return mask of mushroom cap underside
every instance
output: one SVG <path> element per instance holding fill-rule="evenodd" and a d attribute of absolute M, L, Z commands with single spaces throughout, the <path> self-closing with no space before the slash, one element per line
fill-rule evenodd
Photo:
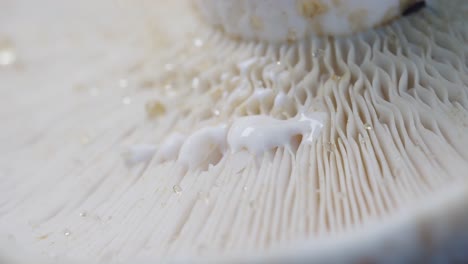
<path fill-rule="evenodd" d="M 468 165 L 468 126 L 467 29 L 461 7 L 452 12 L 427 9 L 381 28 L 350 37 L 308 38 L 296 43 L 273 44 L 235 40 L 214 29 L 205 26 L 181 0 L 173 3 L 142 1 L 140 8 L 136 3 L 105 1 L 82 1 L 72 4 L 49 0 L 50 4 L 2 1 L 1 16 L 6 22 L 0 31 L 17 59 L 13 64 L 0 67 L 0 77 L 9 85 L 0 87 L 4 102 L 0 106 L 3 123 L 0 135 L 1 157 L 0 234 L 5 256 L 26 263 L 32 259 L 19 253 L 25 250 L 48 261 L 126 262 L 159 260 L 270 261 L 314 259 L 325 262 L 388 260 L 388 251 L 398 260 L 418 260 L 435 254 L 462 258 L 460 251 L 449 251 L 466 241 L 466 173 Z M 326 113 L 326 121 L 312 143 L 292 135 L 283 145 L 277 145 L 256 156 L 244 148 L 234 152 L 218 147 L 224 141 L 212 136 L 206 141 L 214 147 L 191 148 L 200 159 L 188 169 L 177 152 L 168 151 L 128 168 L 122 157 L 122 147 L 147 143 L 159 150 L 170 138 L 182 145 L 202 132 L 224 126 L 229 130 L 240 119 L 251 116 L 266 116 L 278 122 L 293 120 L 302 114 Z M 172 31 L 173 14 L 185 14 L 176 22 L 185 27 Z"/>

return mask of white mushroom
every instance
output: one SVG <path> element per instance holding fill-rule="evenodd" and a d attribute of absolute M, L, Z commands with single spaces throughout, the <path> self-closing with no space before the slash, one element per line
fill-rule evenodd
<path fill-rule="evenodd" d="M 418 0 L 382 0 L 378 1 L 368 0 L 268 0 L 241 1 L 235 0 L 218 1 L 214 0 L 195 0 L 196 5 L 202 16 L 211 24 L 224 31 L 230 36 L 248 39 L 275 41 L 292 41 L 310 35 L 342 35 L 364 30 L 387 23 L 404 12 L 407 8 L 416 3 L 424 1 Z"/>
<path fill-rule="evenodd" d="M 54 0 L 36 1 L 0 1 L 0 44 L 0 57 L 15 58 L 0 66 L 0 120 L 0 263 L 134 263 L 185 262 L 216 263 L 244 262 L 285 263 L 429 263 L 439 261 L 467 261 L 468 219 L 468 184 L 465 176 L 468 166 L 468 47 L 467 4 L 463 1 L 428 1 L 428 8 L 375 29 L 374 26 L 399 15 L 409 1 L 382 1 L 361 7 L 373 14 L 358 27 L 326 21 L 339 17 L 339 4 L 326 15 L 305 21 L 292 3 L 312 4 L 317 1 L 220 1 L 200 0 L 195 3 L 202 17 L 185 1 L 136 1 L 86 0 L 69 2 Z M 357 1 L 341 1 L 345 5 L 343 18 L 357 10 Z M 273 15 L 286 11 L 291 24 L 280 24 Z M 348 36 L 316 37 L 319 33 Z M 305 29 L 291 35 L 290 27 Z M 121 152 L 123 146 L 130 146 L 124 157 Z M 330 7 L 337 1 L 320 1 Z M 234 24 L 240 13 L 247 15 Z M 323 29 L 312 26 L 319 22 Z"/>

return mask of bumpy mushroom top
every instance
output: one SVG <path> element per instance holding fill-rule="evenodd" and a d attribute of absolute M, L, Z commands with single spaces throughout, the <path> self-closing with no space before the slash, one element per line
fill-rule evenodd
<path fill-rule="evenodd" d="M 401 15 L 406 8 L 421 0 L 383 0 L 379 1 L 369 0 L 252 0 L 245 1 L 232 0 L 195 0 L 196 6 L 204 18 L 213 26 L 224 31 L 232 37 L 248 40 L 285 41 L 294 41 L 309 35 L 347 35 L 382 25 Z"/>

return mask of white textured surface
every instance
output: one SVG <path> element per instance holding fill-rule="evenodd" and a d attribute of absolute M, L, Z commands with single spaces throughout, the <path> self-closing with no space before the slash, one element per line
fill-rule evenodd
<path fill-rule="evenodd" d="M 44 0 L 40 3 L 17 0 L 0 2 L 0 33 L 15 42 L 19 65 L 0 69 L 0 158 L 0 260 L 8 254 L 19 259 L 21 263 L 39 262 L 37 255 L 60 264 L 70 260 L 134 263 L 135 258 L 145 263 L 166 258 L 194 260 L 199 257 L 254 259 L 281 261 L 282 256 L 330 262 L 386 261 L 389 253 L 398 260 L 418 260 L 432 254 L 449 255 L 448 242 L 466 239 L 466 172 L 468 168 L 468 44 L 468 34 L 462 0 L 447 19 L 428 10 L 379 30 L 347 38 L 308 39 L 293 45 L 276 45 L 235 41 L 209 29 L 189 17 L 185 8 L 173 9 L 185 1 L 135 2 L 81 1 Z M 246 151 L 227 153 L 214 165 L 203 164 L 187 172 L 170 151 L 167 160 L 157 158 L 128 169 L 121 157 L 121 147 L 136 144 L 162 144 L 173 134 L 187 135 L 194 131 L 227 123 L 248 115 L 265 115 L 284 120 L 293 118 L 300 112 L 327 112 L 329 120 L 315 143 L 301 145 L 296 149 L 286 147 L 266 152 L 258 162 Z M 164 101 L 167 111 L 156 119 L 146 119 L 145 103 L 153 98 Z M 172 149 L 177 149 L 182 139 L 175 137 Z"/>
<path fill-rule="evenodd" d="M 312 35 L 348 35 L 352 33 L 367 30 L 388 22 L 401 14 L 408 5 L 419 0 L 402 1 L 398 0 L 348 0 L 344 1 L 338 0 L 250 0 L 246 1 L 232 0 L 195 0 L 196 5 L 202 16 L 212 25 L 224 31 L 232 37 L 253 40 L 282 41 L 293 41 Z"/>

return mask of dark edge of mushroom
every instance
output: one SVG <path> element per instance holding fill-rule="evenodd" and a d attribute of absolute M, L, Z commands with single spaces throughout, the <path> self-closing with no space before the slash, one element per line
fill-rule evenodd
<path fill-rule="evenodd" d="M 410 6 L 405 10 L 403 12 L 403 16 L 408 16 L 418 12 L 419 11 L 425 7 L 426 7 L 426 5 L 425 1 L 419 1 Z"/>

